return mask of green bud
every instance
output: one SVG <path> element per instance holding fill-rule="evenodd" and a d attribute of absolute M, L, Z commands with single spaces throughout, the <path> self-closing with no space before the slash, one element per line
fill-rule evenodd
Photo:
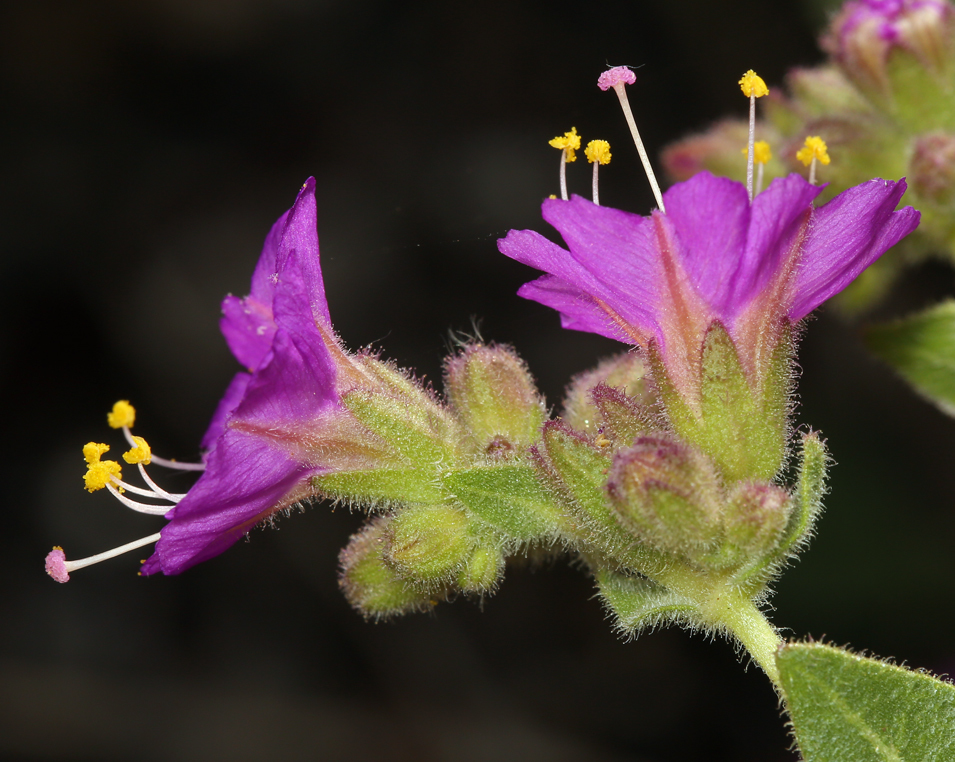
<path fill-rule="evenodd" d="M 733 557 L 738 564 L 746 559 L 765 555 L 776 548 L 792 511 L 792 502 L 788 493 L 780 487 L 764 482 L 743 482 L 735 485 L 728 498 L 724 513 L 724 547 L 728 557 Z"/>
<path fill-rule="evenodd" d="M 598 401 L 594 399 L 593 393 L 597 388 L 612 389 L 618 399 L 628 399 L 627 406 L 636 412 L 655 403 L 656 397 L 648 378 L 646 364 L 638 353 L 630 351 L 604 360 L 595 368 L 575 377 L 568 388 L 564 403 L 563 419 L 575 429 L 593 435 L 607 425 L 605 413 Z"/>
<path fill-rule="evenodd" d="M 633 446 L 616 453 L 608 476 L 607 491 L 615 514 L 623 526 L 646 543 L 663 551 L 693 558 L 711 547 L 719 537 L 722 506 L 722 498 L 718 475 L 707 457 L 689 445 L 666 435 L 639 437 Z"/>
<path fill-rule="evenodd" d="M 447 358 L 445 372 L 445 388 L 450 402 L 481 451 L 494 460 L 506 459 L 514 452 L 525 449 L 538 440 L 540 427 L 546 418 L 545 406 L 525 365 L 512 349 L 497 345 L 470 344 L 458 354 Z"/>
<path fill-rule="evenodd" d="M 955 198 L 955 135 L 945 132 L 933 132 L 916 139 L 910 161 L 910 170 L 907 176 L 913 191 L 921 199 L 926 199 L 940 206 L 950 205 Z"/>
<path fill-rule="evenodd" d="M 445 505 L 415 506 L 402 509 L 391 518 L 388 534 L 389 544 L 384 556 L 402 576 L 426 584 L 433 584 L 447 580 L 470 556 L 474 545 L 467 516 L 457 508 Z"/>
<path fill-rule="evenodd" d="M 457 585 L 463 592 L 476 593 L 490 593 L 494 591 L 503 575 L 505 563 L 501 548 L 484 545 L 480 545 L 474 548 L 457 577 Z"/>
<path fill-rule="evenodd" d="M 349 543 L 341 552 L 339 557 L 340 569 L 339 584 L 349 603 L 367 618 L 381 619 L 400 614 L 428 609 L 436 603 L 435 592 L 416 586 L 399 575 L 385 560 L 384 553 L 388 543 L 387 537 L 390 531 L 391 517 L 375 517 L 352 537 Z"/>

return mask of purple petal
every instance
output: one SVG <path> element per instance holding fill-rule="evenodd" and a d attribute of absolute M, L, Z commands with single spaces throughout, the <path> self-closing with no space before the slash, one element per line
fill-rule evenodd
<path fill-rule="evenodd" d="M 921 213 L 910 207 L 894 211 L 907 187 L 904 179 L 897 182 L 875 179 L 845 191 L 823 206 L 815 210 L 794 282 L 792 303 L 789 313 L 791 321 L 799 320 L 825 301 L 844 289 L 867 267 L 892 246 L 918 226 Z"/>
<path fill-rule="evenodd" d="M 612 319 L 605 310 L 601 308 L 591 295 L 553 275 L 546 275 L 523 285 L 517 292 L 520 297 L 539 302 L 560 312 L 562 328 L 596 333 L 621 342 L 634 343 L 634 337 Z"/>
<path fill-rule="evenodd" d="M 787 260 L 793 253 L 798 237 L 811 216 L 813 200 L 823 191 L 824 187 L 814 186 L 799 175 L 793 174 L 777 179 L 755 198 L 751 209 L 748 235 L 732 291 L 731 301 L 741 309 L 757 294 L 768 288 L 771 282 L 781 275 Z"/>
<path fill-rule="evenodd" d="M 240 403 L 252 378 L 250 374 L 240 372 L 234 376 L 218 405 L 200 445 L 201 450 L 208 454 L 214 447 L 216 440 L 225 432 L 225 424 L 228 417 Z"/>
<path fill-rule="evenodd" d="M 160 573 L 177 574 L 194 565 L 222 553 L 273 512 L 287 503 L 288 497 L 313 473 L 268 440 L 229 429 L 220 439 L 210 455 L 206 470 L 184 499 L 167 514 L 169 522 L 162 530 L 153 555 L 143 564 L 142 574 Z"/>
<path fill-rule="evenodd" d="M 741 255 L 745 247 L 750 210 L 746 188 L 740 183 L 702 171 L 686 182 L 675 185 L 664 194 L 666 217 L 674 229 L 679 245 L 678 256 L 693 287 L 722 320 L 732 317 L 738 304 L 735 300 L 735 286 L 743 262 Z"/>
<path fill-rule="evenodd" d="M 316 320 L 323 320 L 329 327 L 331 323 L 325 292 L 320 263 L 314 178 L 309 178 L 300 191 L 294 205 L 289 212 L 276 260 L 276 271 L 280 274 L 286 269 L 289 256 L 295 254 L 301 271 L 300 276 L 314 316 Z"/>

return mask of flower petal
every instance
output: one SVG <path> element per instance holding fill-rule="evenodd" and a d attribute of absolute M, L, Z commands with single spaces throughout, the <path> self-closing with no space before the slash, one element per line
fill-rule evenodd
<path fill-rule="evenodd" d="M 736 310 L 736 287 L 743 261 L 740 256 L 745 247 L 750 211 L 746 189 L 740 183 L 702 171 L 686 182 L 675 185 L 664 194 L 666 216 L 676 235 L 681 264 L 694 289 L 708 304 L 721 320 L 728 320 Z"/>
<path fill-rule="evenodd" d="M 268 440 L 230 429 L 221 437 L 210 455 L 206 470 L 184 499 L 167 514 L 169 522 L 162 530 L 153 555 L 143 564 L 142 573 L 147 575 L 159 572 L 177 574 L 194 565 L 220 554 L 278 509 L 296 501 L 295 496 L 312 472 Z"/>
<path fill-rule="evenodd" d="M 201 440 L 200 449 L 208 454 L 213 448 L 217 439 L 224 433 L 226 420 L 240 403 L 252 378 L 250 374 L 240 372 L 234 376 L 218 405 L 205 434 Z"/>
<path fill-rule="evenodd" d="M 921 214 L 910 206 L 894 211 L 907 187 L 904 179 L 897 182 L 875 179 L 844 191 L 825 205 L 815 210 L 794 282 L 792 303 L 789 314 L 791 321 L 799 320 L 825 301 L 847 287 L 861 272 L 898 241 L 916 228 Z"/>

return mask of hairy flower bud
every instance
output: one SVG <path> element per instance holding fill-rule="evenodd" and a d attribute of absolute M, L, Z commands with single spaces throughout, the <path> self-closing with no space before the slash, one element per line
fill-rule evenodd
<path fill-rule="evenodd" d="M 539 439 L 540 428 L 546 417 L 544 404 L 524 363 L 511 348 L 495 345 L 471 344 L 446 361 L 445 382 L 448 397 L 480 449 L 493 460 L 505 459 L 513 452 L 527 447 Z"/>
<path fill-rule="evenodd" d="M 629 351 L 604 360 L 595 368 L 575 377 L 568 389 L 564 404 L 563 418 L 575 429 L 590 434 L 597 434 L 600 430 L 609 435 L 616 434 L 619 441 L 629 442 L 640 432 L 646 429 L 646 409 L 656 403 L 656 396 L 648 379 L 644 360 L 638 353 Z"/>
<path fill-rule="evenodd" d="M 425 584 L 439 583 L 445 580 L 466 561 L 472 550 L 474 542 L 470 534 L 468 518 L 460 509 L 445 505 L 405 507 L 392 517 L 388 533 L 389 544 L 384 557 L 404 576 Z"/>
<path fill-rule="evenodd" d="M 931 201 L 939 205 L 949 205 L 955 198 L 955 135 L 945 132 L 933 132 L 917 138 L 915 142 L 908 175 L 914 192 L 920 197 Z"/>
<path fill-rule="evenodd" d="M 767 482 L 744 482 L 736 485 L 729 495 L 724 511 L 724 545 L 729 555 L 735 555 L 739 559 L 762 555 L 775 548 L 783 531 L 787 525 L 792 508 L 792 501 L 788 493 L 779 487 Z"/>
<path fill-rule="evenodd" d="M 722 504 L 720 485 L 716 470 L 706 456 L 685 443 L 665 435 L 639 437 L 632 447 L 619 451 L 608 474 L 607 491 L 617 518 L 624 527 L 647 543 L 667 552 L 693 557 L 713 544 L 719 535 Z"/>
<path fill-rule="evenodd" d="M 483 545 L 473 548 L 457 578 L 457 585 L 465 593 L 488 593 L 493 592 L 503 575 L 505 562 L 500 548 L 487 545 Z"/>
<path fill-rule="evenodd" d="M 435 591 L 416 586 L 398 574 L 384 557 L 390 531 L 391 517 L 375 517 L 352 537 L 349 543 L 341 552 L 339 558 L 340 567 L 339 584 L 348 602 L 367 618 L 379 619 L 426 609 L 435 603 Z"/>

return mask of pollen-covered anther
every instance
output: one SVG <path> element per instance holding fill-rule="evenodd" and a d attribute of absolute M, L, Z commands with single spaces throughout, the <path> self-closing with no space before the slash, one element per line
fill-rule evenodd
<path fill-rule="evenodd" d="M 602 164 L 609 164 L 611 157 L 610 146 L 608 142 L 604 140 L 592 140 L 587 145 L 584 152 L 588 162 L 593 163 L 592 195 L 594 203 L 599 205 L 598 178 L 598 167 Z"/>
<path fill-rule="evenodd" d="M 565 132 L 564 136 L 559 136 L 554 138 L 549 141 L 549 145 L 561 150 L 560 177 L 561 196 L 563 200 L 568 200 L 568 196 L 566 180 L 566 163 L 576 161 L 576 156 L 575 151 L 580 149 L 580 137 L 577 133 L 575 127 L 571 127 L 571 131 Z"/>
<path fill-rule="evenodd" d="M 130 450 L 123 454 L 123 458 L 127 463 L 132 465 L 136 464 L 149 465 L 151 461 L 151 448 L 143 437 L 133 436 L 132 438 L 135 444 Z"/>
<path fill-rule="evenodd" d="M 805 140 L 804 146 L 797 152 L 796 157 L 803 165 L 810 167 L 809 182 L 815 185 L 815 177 L 816 167 L 818 163 L 825 165 L 829 164 L 831 160 L 829 156 L 826 143 L 818 136 L 808 136 Z"/>
<path fill-rule="evenodd" d="M 764 80 L 751 69 L 746 72 L 739 81 L 739 84 L 743 93 L 746 97 L 759 98 L 769 94 L 769 90 Z"/>
<path fill-rule="evenodd" d="M 115 403 L 111 412 L 107 413 L 107 418 L 109 426 L 115 429 L 124 428 L 130 428 L 134 425 L 136 410 L 127 400 L 120 400 Z"/>
<path fill-rule="evenodd" d="M 159 532 L 147 537 L 126 544 L 105 552 L 76 561 L 68 561 L 62 547 L 55 546 L 45 558 L 45 571 L 56 581 L 62 583 L 69 581 L 70 573 L 84 567 L 98 563 L 158 541 L 160 537 Z"/>
<path fill-rule="evenodd" d="M 87 470 L 84 476 L 85 487 L 90 493 L 105 488 L 112 480 L 121 478 L 121 467 L 118 462 L 110 460 L 102 461 L 101 456 L 110 449 L 108 445 L 100 443 L 90 442 L 83 447 L 83 453 L 87 463 Z"/>

